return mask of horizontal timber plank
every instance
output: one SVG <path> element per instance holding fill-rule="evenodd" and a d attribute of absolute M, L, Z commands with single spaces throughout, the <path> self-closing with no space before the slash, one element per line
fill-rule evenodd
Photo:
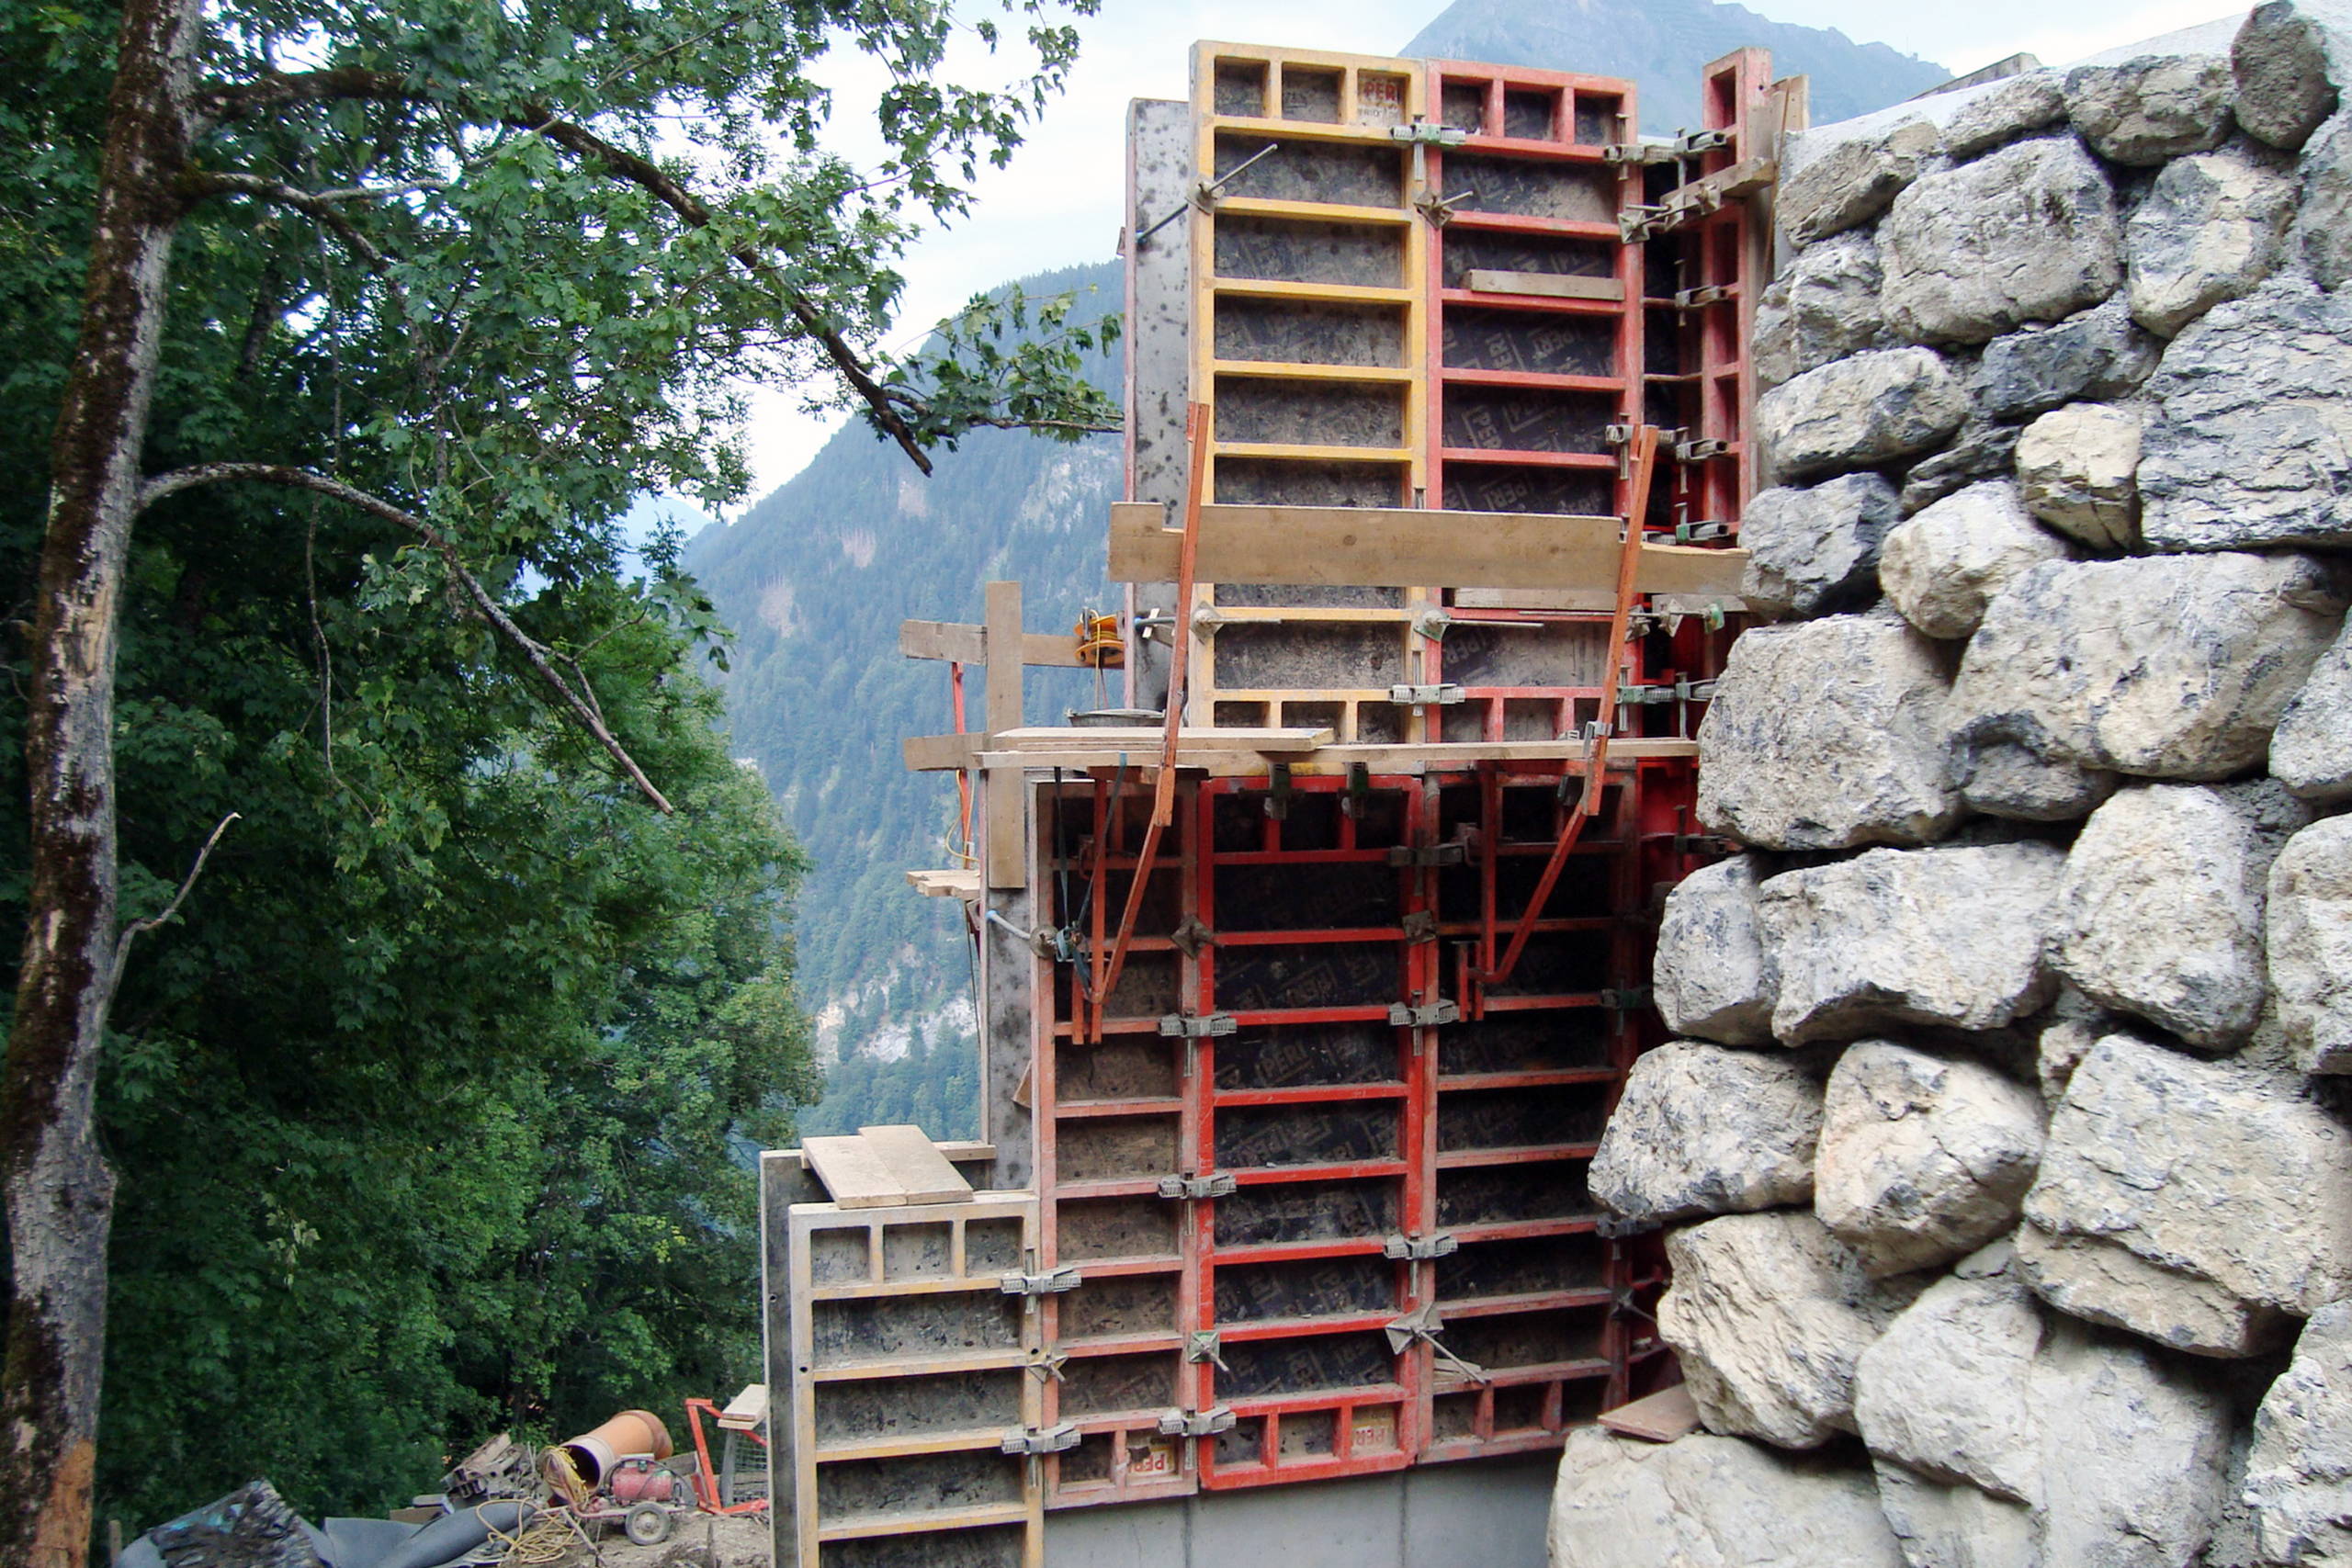
<path fill-rule="evenodd" d="M 910 886 L 926 897 L 952 897 L 969 900 L 978 898 L 981 891 L 981 874 L 972 867 L 942 869 L 909 870 L 904 874 Z"/>
<path fill-rule="evenodd" d="M 906 657 L 946 660 L 979 665 L 987 664 L 985 628 L 976 625 L 914 620 L 902 621 L 899 631 L 899 649 Z M 1027 666 L 1086 667 L 1077 653 L 1075 637 L 1066 635 L 1023 633 L 1021 661 Z"/>
<path fill-rule="evenodd" d="M 1561 740 L 1444 743 L 1333 744 L 1307 753 L 1275 758 L 1258 751 L 1205 746 L 1180 752 L 1177 767 L 1218 777 L 1260 777 L 1268 774 L 1272 761 L 1285 761 L 1295 777 L 1340 776 L 1355 762 L 1363 762 L 1374 773 L 1419 774 L 1475 767 L 1479 762 L 1577 762 L 1586 755 L 1581 739 Z M 1149 773 L 1151 761 L 1132 750 L 1075 750 L 1064 753 L 984 754 L 983 764 L 994 767 L 1059 768 L 1069 770 L 1131 768 Z M 1612 739 L 1608 759 L 1611 768 L 1622 769 L 1642 761 L 1696 759 L 1699 750 L 1695 740 L 1669 739 Z"/>
<path fill-rule="evenodd" d="M 944 771 L 963 768 L 1024 765 L 1032 757 L 1051 760 L 1076 750 L 1117 757 L 1121 752 L 1136 766 L 1158 759 L 1165 739 L 1159 726 L 1032 728 L 1009 730 L 994 737 L 973 734 L 905 738 L 901 754 L 909 771 Z M 1207 748 L 1225 752 L 1304 754 L 1333 740 L 1336 732 L 1329 728 L 1245 728 L 1214 729 L 1186 728 L 1180 733 L 1179 761 Z"/>
<path fill-rule="evenodd" d="M 900 1206 L 908 1201 L 906 1190 L 878 1152 L 857 1135 L 807 1137 L 801 1145 L 808 1164 L 837 1206 L 845 1210 Z"/>
<path fill-rule="evenodd" d="M 883 1124 L 860 1127 L 857 1136 L 874 1152 L 904 1192 L 901 1201 L 913 1205 L 964 1201 L 973 1197 L 973 1189 L 955 1169 L 919 1126 L 912 1124 Z"/>
<path fill-rule="evenodd" d="M 1473 292 L 1613 301 L 1624 299 L 1624 287 L 1619 279 L 1555 274 L 1473 268 L 1464 275 L 1464 286 Z"/>
<path fill-rule="evenodd" d="M 1621 523 L 1615 518 L 1395 508 L 1347 508 L 1209 504 L 1200 510 L 1197 578 L 1203 581 L 1292 585 L 1538 589 L 1613 589 L 1620 551 Z M 1174 581 L 1182 531 L 1165 526 L 1165 509 L 1157 502 L 1120 502 L 1111 505 L 1109 575 L 1126 582 Z M 1736 596 L 1748 555 L 1742 549 L 1645 544 L 1635 583 L 1639 592 Z"/>

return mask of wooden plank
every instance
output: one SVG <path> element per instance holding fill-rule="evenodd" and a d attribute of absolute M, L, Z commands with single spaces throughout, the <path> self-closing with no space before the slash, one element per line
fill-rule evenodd
<path fill-rule="evenodd" d="M 1210 505 L 1202 507 L 1199 570 L 1202 581 L 1296 585 L 1600 590 L 1613 588 L 1623 527 L 1616 518 L 1426 509 Z M 1111 577 L 1128 581 L 1168 581 L 1174 576 L 1181 531 L 1164 526 L 1164 509 L 1154 503 L 1115 502 L 1111 507 L 1109 558 Z M 1743 550 L 1645 544 L 1635 582 L 1640 592 L 1736 596 L 1747 558 Z"/>
<path fill-rule="evenodd" d="M 968 900 L 978 898 L 981 892 L 981 874 L 973 868 L 947 868 L 944 869 L 909 870 L 904 873 L 910 885 L 925 897 L 954 897 Z"/>
<path fill-rule="evenodd" d="M 983 774 L 983 825 L 986 880 L 990 889 L 1018 889 L 1027 886 L 1027 787 L 1023 772 L 1020 767 L 989 766 Z"/>
<path fill-rule="evenodd" d="M 1772 157 L 1756 156 L 1745 158 L 1726 168 L 1670 190 L 1661 199 L 1660 204 L 1670 211 L 1689 208 L 1711 212 L 1725 201 L 1743 197 L 1775 185 L 1778 175 L 1778 161 Z"/>
<path fill-rule="evenodd" d="M 909 1200 L 906 1191 L 879 1153 L 857 1135 L 808 1137 L 803 1140 L 803 1155 L 836 1205 L 843 1209 L 862 1209 L 904 1205 Z"/>
<path fill-rule="evenodd" d="M 955 1169 L 919 1126 L 911 1124 L 885 1124 L 860 1128 L 857 1134 L 882 1163 L 906 1194 L 902 1201 L 912 1204 L 934 1204 L 970 1200 L 974 1190 Z"/>
<path fill-rule="evenodd" d="M 1440 743 L 1426 742 L 1331 744 L 1312 752 L 1278 758 L 1261 751 L 1202 746 L 1180 751 L 1177 768 L 1203 772 L 1216 777 L 1263 777 L 1274 760 L 1285 761 L 1296 777 L 1340 776 L 1354 762 L 1364 762 L 1373 772 L 1419 774 L 1493 761 L 1547 762 L 1576 761 L 1584 756 L 1584 741 L 1575 738 L 1553 740 Z M 983 754 L 981 763 L 993 768 L 1044 768 L 1107 771 L 1125 766 L 1131 781 L 1140 783 L 1153 773 L 1154 766 L 1140 762 L 1133 751 L 1079 750 L 1065 752 Z M 1692 759 L 1699 753 L 1695 740 L 1670 739 L 1612 740 L 1609 759 L 1611 768 L 1642 761 Z"/>
<path fill-rule="evenodd" d="M 722 1429 L 749 1431 L 755 1429 L 766 1421 L 769 1413 L 770 1400 L 768 1386 L 763 1383 L 750 1383 L 722 1408 L 717 1422 Z"/>
<path fill-rule="evenodd" d="M 1618 279 L 1494 269 L 1470 269 L 1465 273 L 1464 286 L 1473 292 L 1621 302 L 1624 297 L 1623 284 Z"/>
<path fill-rule="evenodd" d="M 1019 728 L 1022 723 L 1022 664 L 1002 660 L 988 661 L 986 691 L 986 728 L 992 733 Z M 1018 581 L 991 581 L 985 586 L 986 637 L 989 645 L 1002 648 L 1018 647 L 1023 634 L 1022 587 Z"/>
<path fill-rule="evenodd" d="M 1611 1432 L 1660 1443 L 1670 1443 L 1699 1429 L 1700 1416 L 1688 1385 L 1680 1383 L 1598 1416 L 1599 1424 Z"/>
<path fill-rule="evenodd" d="M 902 621 L 899 633 L 899 651 L 906 657 L 986 665 L 986 629 L 968 624 L 910 620 Z M 1078 656 L 1075 637 L 1023 632 L 1021 640 L 1023 664 L 1030 666 L 1088 668 Z"/>
<path fill-rule="evenodd" d="M 1031 728 L 1006 731 L 989 738 L 989 752 L 1057 751 L 1076 745 L 1093 750 L 1137 749 L 1156 752 L 1165 735 L 1161 726 Z M 1330 728 L 1185 728 L 1179 730 L 1179 744 L 1209 744 L 1230 750 L 1251 750 L 1273 753 L 1307 752 L 1332 742 L 1337 733 Z"/>
<path fill-rule="evenodd" d="M 902 755 L 904 765 L 909 771 L 939 771 L 975 766 L 975 760 L 986 747 L 986 736 L 967 733 L 902 738 Z"/>
<path fill-rule="evenodd" d="M 979 1141 L 943 1142 L 935 1145 L 953 1165 L 984 1165 L 993 1162 L 998 1152 L 994 1143 Z M 797 1148 L 762 1151 L 762 1160 L 776 1162 L 789 1170 L 805 1169 L 806 1163 L 802 1151 Z"/>

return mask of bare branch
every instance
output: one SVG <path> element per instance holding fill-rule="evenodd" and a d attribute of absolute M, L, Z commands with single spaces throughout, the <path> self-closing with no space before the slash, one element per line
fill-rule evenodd
<path fill-rule="evenodd" d="M 278 182 L 242 172 L 199 172 L 186 176 L 181 183 L 182 195 L 193 200 L 214 195 L 243 195 L 298 210 L 333 232 L 364 265 L 382 277 L 403 321 L 407 315 L 404 291 L 390 275 L 390 261 L 354 222 L 323 197 Z"/>
<path fill-rule="evenodd" d="M 223 462 L 193 466 L 152 478 L 141 488 L 139 503 L 141 510 L 164 497 L 204 485 L 238 480 L 272 484 L 311 491 L 344 502 L 410 533 L 441 556 L 447 570 L 465 592 L 479 615 L 518 651 L 559 697 L 579 725 L 599 743 L 651 804 L 667 815 L 675 809 L 606 727 L 592 696 L 584 696 L 554 668 L 550 650 L 518 626 L 462 561 L 456 546 L 446 535 L 423 519 L 372 494 L 315 472 L 286 465 Z"/>
<path fill-rule="evenodd" d="M 257 111 L 287 105 L 358 99 L 394 101 L 424 101 L 429 96 L 399 74 L 358 67 L 338 67 L 301 73 L 272 73 L 247 83 L 210 85 L 198 94 L 198 111 L 204 119 L 214 123 L 240 118 Z"/>
<path fill-rule="evenodd" d="M 191 867 L 171 901 L 158 915 L 135 920 L 127 925 L 117 940 L 108 983 L 109 995 L 119 988 L 131 945 L 136 936 L 167 923 L 182 907 L 201 874 L 212 851 L 231 825 L 241 818 L 241 814 L 232 810 L 217 824 L 198 852 Z"/>

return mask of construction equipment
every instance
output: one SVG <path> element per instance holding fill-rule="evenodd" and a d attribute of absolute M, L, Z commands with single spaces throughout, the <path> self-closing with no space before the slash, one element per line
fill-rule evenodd
<path fill-rule="evenodd" d="M 739 1490 L 754 1483 L 737 1473 L 739 1439 L 747 1435 L 763 1450 L 767 1449 L 768 1389 L 763 1383 L 747 1384 L 723 1409 L 708 1398 L 689 1398 L 684 1404 L 697 1463 L 691 1478 L 697 1505 L 703 1512 L 723 1516 L 763 1512 L 769 1506 L 763 1474 L 758 1482 L 760 1495 L 738 1497 Z M 710 1416 L 722 1434 L 721 1461 L 714 1468 L 704 1426 L 704 1416 Z"/>

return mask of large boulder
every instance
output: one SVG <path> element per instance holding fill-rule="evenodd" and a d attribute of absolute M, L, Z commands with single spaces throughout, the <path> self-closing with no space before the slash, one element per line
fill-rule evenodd
<path fill-rule="evenodd" d="M 2336 817 L 2312 824 L 2294 835 L 2270 867 L 2267 886 L 2267 975 L 2276 996 L 2278 1021 L 2302 1071 L 2312 1073 L 2352 1073 L 2352 817 Z"/>
<path fill-rule="evenodd" d="M 2352 1131 L 2297 1093 L 2295 1080 L 2204 1061 L 2116 1033 L 2101 1041 L 2075 1070 L 2056 1110 L 2017 1242 L 2019 1261 L 2042 1299 L 2075 1315 L 2132 1331 L 2179 1349 L 2224 1358 L 2256 1354 L 2282 1344 L 2296 1320 L 2352 1292 Z"/>
<path fill-rule="evenodd" d="M 2229 1403 L 2144 1347 L 2048 1319 L 2011 1276 L 1946 1279 L 1930 1287 L 1862 1356 L 1857 1376 L 1857 1422 L 1876 1461 L 1897 1534 L 1928 1546 L 1913 1562 L 2095 1564 L 2114 1568 L 2176 1568 L 2198 1559 L 2222 1512 L 2232 1422 Z"/>
<path fill-rule="evenodd" d="M 2200 785 L 2151 784 L 2121 791 L 2096 810 L 2070 849 L 2052 921 L 2052 963 L 2086 997 L 2104 1007 L 2147 1020 L 2195 1046 L 2224 1050 L 2244 1043 L 2259 1018 L 2265 993 L 2263 968 L 2264 875 L 2269 861 L 2255 827 L 2222 791 Z"/>
<path fill-rule="evenodd" d="M 2055 321 L 2108 299 L 2122 279 L 2120 229 L 2112 190 L 2098 165 L 2069 137 L 2018 142 L 1970 164 L 1923 176 L 1897 197 L 1880 232 L 1887 314 L 1894 332 L 1920 344 L 1981 344 L 2030 321 Z"/>
<path fill-rule="evenodd" d="M 2341 569 L 2301 556 L 2233 553 L 2043 564 L 2022 572 L 1992 602 L 1962 660 L 1947 714 L 1953 732 L 2013 738 L 2047 760 L 2161 778 L 2221 779 L 2260 764 L 2279 716 L 2337 631 L 2346 598 Z"/>
<path fill-rule="evenodd" d="M 2290 1368 L 2270 1385 L 2256 1412 L 2245 1485 L 2245 1498 L 2254 1510 L 2259 1543 L 2265 1562 L 2285 1564 L 2352 1563 L 2352 1299 L 2331 1303 L 2314 1314 L 2300 1335 Z"/>
<path fill-rule="evenodd" d="M 2241 146 L 2179 159 L 2163 169 L 2126 226 L 2130 305 L 2135 321 L 2167 338 L 2217 303 L 2245 296 L 2273 272 L 2295 204 L 2296 186 L 2278 153 Z"/>
<path fill-rule="evenodd" d="M 1866 350 L 1884 346 L 1886 325 L 1880 293 L 1883 280 L 1876 237 L 1858 231 L 1807 247 L 1759 295 L 1752 337 L 1752 359 L 1759 385 L 1775 388 L 1797 375 Z"/>
<path fill-rule="evenodd" d="M 2064 540 L 2041 526 L 2027 511 L 2016 482 L 2002 479 L 1979 482 L 1935 502 L 1890 531 L 1882 546 L 1879 576 L 1888 600 L 1923 635 L 1944 639 L 1966 638 L 1977 629 L 1988 603 L 2014 578 L 2032 565 L 2068 558 Z"/>
<path fill-rule="evenodd" d="M 1775 191 L 1777 221 L 1798 244 L 1809 244 L 1877 218 L 1941 146 L 1939 130 L 1925 119 L 1911 119 L 1875 133 L 1840 140 L 1795 165 L 1780 181 Z"/>
<path fill-rule="evenodd" d="M 2141 454 L 2142 412 L 2137 407 L 2086 402 L 2067 405 L 2039 416 L 2019 436 L 2015 454 L 2019 490 L 2027 508 L 2038 520 L 2098 551 L 2131 550 L 2139 542 L 2136 472 Z"/>
<path fill-rule="evenodd" d="M 2335 115 L 2304 152 L 2298 169 L 2301 188 L 2290 243 L 2317 283 L 2326 290 L 2339 289 L 2352 275 L 2352 115 Z"/>
<path fill-rule="evenodd" d="M 1884 477 L 1868 472 L 1841 476 L 1807 488 L 1780 487 L 1760 491 L 1745 507 L 1739 542 L 1748 553 L 1739 595 L 1750 611 L 1770 619 L 1808 618 L 1866 606 L 1875 596 L 1881 544 L 1900 515 L 1896 492 Z"/>
<path fill-rule="evenodd" d="M 1675 1032 L 1735 1045 L 1770 1044 L 1770 1013 L 1778 990 L 1777 976 L 1763 943 L 1756 908 L 1760 873 L 1752 855 L 1736 855 L 1691 874 L 1668 891 L 1660 924 L 1653 966 L 1653 994 L 1659 1015 Z"/>
<path fill-rule="evenodd" d="M 1589 1168 L 1589 1187 L 1595 1199 L 1618 1215 L 1644 1224 L 1808 1203 L 1814 1192 L 1814 1157 L 1822 1119 L 1822 1089 L 1815 1070 L 1790 1055 L 1734 1049 L 1694 1042 L 1672 1042 L 1644 1054 L 1634 1064 Z"/>
<path fill-rule="evenodd" d="M 1752 1437 L 1793 1450 L 1820 1447 L 1839 1431 L 1853 1432 L 1852 1382 L 1855 1361 L 1879 1333 L 1917 1294 L 1924 1280 L 1872 1280 L 1849 1250 L 1807 1213 L 1777 1212 L 1724 1216 L 1672 1233 L 1666 1243 L 1671 1282 L 1657 1306 L 1658 1333 L 1677 1350 L 1702 1421 L 1711 1432 Z"/>
<path fill-rule="evenodd" d="M 2149 55 L 2119 65 L 2077 67 L 2067 75 L 2068 115 L 2077 133 L 2102 157 L 2120 164 L 2150 166 L 2220 145 L 2231 130 L 2233 85 L 2229 60 L 2216 55 Z"/>
<path fill-rule="evenodd" d="M 1961 807 L 1948 777 L 1942 715 L 1949 688 L 1949 655 L 1893 614 L 1841 616 L 1748 631 L 1736 641 L 1697 736 L 1701 764 L 1697 816 L 1704 828 L 1759 847 L 1788 850 L 1839 849 L 1869 843 L 1921 843 L 1936 839 L 1959 819 Z"/>
<path fill-rule="evenodd" d="M 1789 1043 L 1853 1037 L 1915 1024 L 1979 1031 L 1996 1029 L 2040 1010 L 2049 999 L 2054 984 L 2043 962 L 2044 935 L 2064 859 L 2054 847 L 2031 842 L 1867 852 L 1850 860 L 1784 873 L 1761 885 L 1758 911 L 1781 981 L 1772 1023 L 1776 1036 Z"/>
<path fill-rule="evenodd" d="M 1945 151 L 1957 161 L 1970 158 L 2064 120 L 2067 115 L 2064 75 L 2056 71 L 2036 70 L 2008 77 L 1980 92 L 1944 124 Z"/>
<path fill-rule="evenodd" d="M 1868 468 L 1937 447 L 1964 423 L 1971 408 L 1966 388 L 1944 356 L 1922 346 L 1865 352 L 1808 371 L 1758 397 L 1755 424 L 1771 472 L 1781 483 L 1842 470 Z"/>
<path fill-rule="evenodd" d="M 1595 1426 L 1571 1429 L 1560 1463 L 1550 1518 L 1549 1568 L 1900 1568 L 1904 1561 L 1882 1516 L 1868 1472 L 1725 1437 L 1695 1434 L 1667 1445 L 1614 1437 Z"/>
<path fill-rule="evenodd" d="M 2269 0 L 2253 9 L 2234 39 L 2232 52 L 2235 119 L 2249 135 L 2283 151 L 2295 152 L 2336 109 L 2339 96 L 2335 79 L 2343 75 L 2345 12 L 2338 6 L 2321 7 L 2290 0 Z"/>
<path fill-rule="evenodd" d="M 2128 300 L 2120 295 L 2097 307 L 2048 326 L 2032 323 L 1986 344 L 1971 384 L 1978 407 L 1985 415 L 2003 420 L 2021 419 L 2078 400 L 2102 400 L 2126 397 L 2144 382 L 2158 366 L 2163 344 L 2131 319 Z"/>
<path fill-rule="evenodd" d="M 2272 737 L 2268 758 L 2270 773 L 2300 795 L 2312 800 L 2332 802 L 2352 797 L 2352 630 L 2340 635 L 2315 664 L 2308 679 L 2283 711 Z"/>
<path fill-rule="evenodd" d="M 1891 1042 L 1865 1041 L 1847 1049 L 1829 1076 L 1820 1125 L 1815 1206 L 1817 1217 L 1853 1249 L 1867 1272 L 1882 1278 L 1956 1260 L 2013 1228 L 2038 1163 L 2043 1138 L 2042 1108 L 2035 1091 L 1978 1063 L 1946 1059 Z"/>
<path fill-rule="evenodd" d="M 1904 515 L 1911 515 L 1981 479 L 2009 477 L 2020 432 L 2017 426 L 1972 415 L 1945 448 L 1921 460 L 1905 472 L 1899 502 Z"/>
<path fill-rule="evenodd" d="M 2324 294 L 2302 279 L 2279 276 L 2245 298 L 2217 306 L 2176 336 L 2147 389 L 2154 406 L 2144 430 L 2138 478 L 2145 540 L 2158 550 L 2216 550 L 2298 544 L 2352 545 L 2352 296 Z"/>

